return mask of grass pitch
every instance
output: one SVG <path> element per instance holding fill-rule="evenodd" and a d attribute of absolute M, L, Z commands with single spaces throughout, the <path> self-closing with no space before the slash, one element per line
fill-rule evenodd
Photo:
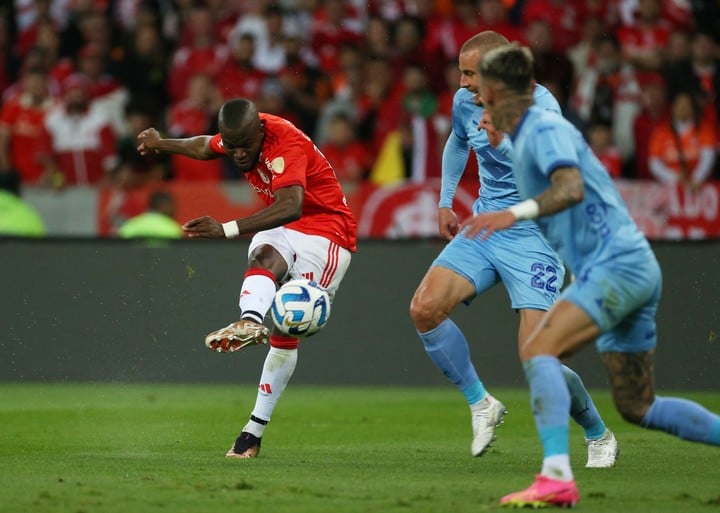
<path fill-rule="evenodd" d="M 540 466 L 541 454 L 525 390 L 492 390 L 510 410 L 494 447 L 482 458 L 471 458 L 469 411 L 452 386 L 424 389 L 289 386 L 264 437 L 261 456 L 253 460 L 226 460 L 224 456 L 254 404 L 255 387 L 226 385 L 0 384 L 0 513 L 89 513 L 198 512 L 427 513 L 500 511 L 498 500 L 502 495 L 529 485 Z M 642 430 L 621 421 L 613 409 L 606 391 L 595 391 L 594 398 L 621 443 L 621 457 L 615 469 L 584 469 L 586 453 L 580 429 L 572 427 L 571 455 L 581 495 L 579 510 L 589 512 L 720 512 L 720 449 L 684 442 L 664 434 Z M 720 411 L 720 394 L 684 393 L 715 411 Z"/>

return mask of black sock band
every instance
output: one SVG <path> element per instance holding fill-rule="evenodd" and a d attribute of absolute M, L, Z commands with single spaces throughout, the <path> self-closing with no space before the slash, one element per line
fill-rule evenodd
<path fill-rule="evenodd" d="M 241 319 L 246 319 L 251 320 L 258 323 L 258 324 L 262 324 L 263 322 L 263 317 L 259 312 L 250 310 L 247 310 L 242 312 Z"/>
<path fill-rule="evenodd" d="M 250 420 L 256 423 L 263 425 L 267 425 L 269 421 L 261 419 L 253 415 L 251 415 L 250 418 Z"/>

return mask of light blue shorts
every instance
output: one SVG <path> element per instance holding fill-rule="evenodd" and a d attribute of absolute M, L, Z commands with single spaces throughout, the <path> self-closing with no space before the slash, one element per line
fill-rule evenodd
<path fill-rule="evenodd" d="M 596 342 L 597 350 L 601 352 L 638 352 L 650 350 L 657 345 L 656 324 L 656 315 L 662 288 L 662 276 L 659 264 L 651 250 L 643 249 L 615 257 L 607 261 L 595 263 L 579 273 L 575 281 L 564 290 L 560 299 L 569 301 L 583 309 L 595 322 L 603 332 Z"/>
<path fill-rule="evenodd" d="M 494 233 L 488 239 L 483 241 L 480 236 L 470 239 L 461 234 L 456 235 L 445 247 L 431 265 L 440 266 L 451 270 L 464 277 L 473 284 L 477 296 L 501 281 L 507 289 L 513 309 L 529 309 L 548 310 L 558 297 L 563 284 L 565 270 L 558 256 L 550 247 L 539 231 L 522 227 Z"/>

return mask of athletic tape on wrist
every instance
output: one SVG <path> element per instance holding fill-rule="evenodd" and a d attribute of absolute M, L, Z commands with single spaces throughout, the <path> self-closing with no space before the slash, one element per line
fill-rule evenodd
<path fill-rule="evenodd" d="M 239 228 L 236 221 L 228 222 L 221 224 L 226 238 L 233 238 L 239 236 Z"/>
<path fill-rule="evenodd" d="M 512 206 L 508 210 L 515 216 L 517 220 L 526 220 L 533 219 L 538 217 L 539 211 L 539 206 L 537 202 L 533 199 L 528 199 Z"/>

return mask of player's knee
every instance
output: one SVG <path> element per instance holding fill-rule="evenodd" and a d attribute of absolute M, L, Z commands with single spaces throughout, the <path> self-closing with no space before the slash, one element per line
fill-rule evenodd
<path fill-rule="evenodd" d="M 426 332 L 435 328 L 442 320 L 445 317 L 443 313 L 437 309 L 433 301 L 424 294 L 416 292 L 411 301 L 410 306 L 410 315 L 417 330 L 421 332 Z"/>

